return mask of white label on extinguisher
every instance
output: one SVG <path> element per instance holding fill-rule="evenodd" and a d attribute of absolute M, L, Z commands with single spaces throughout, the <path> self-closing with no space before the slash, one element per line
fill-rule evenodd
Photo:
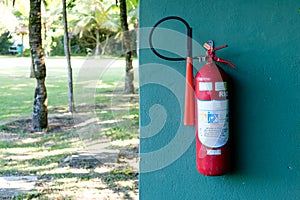
<path fill-rule="evenodd" d="M 207 149 L 207 155 L 221 155 L 221 149 Z"/>
<path fill-rule="evenodd" d="M 227 82 L 215 82 L 215 91 L 218 91 L 227 90 Z"/>
<path fill-rule="evenodd" d="M 224 146 L 227 142 L 229 137 L 228 112 L 228 100 L 219 100 L 205 101 L 197 100 L 198 114 L 198 137 L 201 143 L 206 146 L 212 148 L 216 148 Z"/>
<path fill-rule="evenodd" d="M 212 82 L 199 82 L 199 91 L 211 91 L 212 89 Z"/>

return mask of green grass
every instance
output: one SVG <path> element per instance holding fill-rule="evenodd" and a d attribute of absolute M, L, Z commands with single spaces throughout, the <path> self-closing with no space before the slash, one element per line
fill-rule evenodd
<path fill-rule="evenodd" d="M 24 58 L 8 57 L 0 57 L 0 64 L 2 59 L 5 59 L 7 63 L 0 65 L 0 107 L 1 105 L 0 114 L 0 121 L 14 118 L 22 116 L 28 116 L 32 115 L 34 92 L 36 85 L 36 80 L 33 78 L 29 78 L 30 70 L 29 66 L 22 63 Z M 53 58 L 46 60 L 47 73 L 46 82 L 48 97 L 48 104 L 49 114 L 54 113 L 58 110 L 66 110 L 68 107 L 68 100 L 67 93 L 68 89 L 67 84 L 67 71 L 64 60 L 57 65 L 55 61 L 59 58 Z M 110 107 L 113 100 L 119 100 L 116 98 L 120 95 L 115 93 L 115 91 L 122 90 L 124 85 L 124 67 L 108 67 L 104 66 L 105 69 L 99 80 L 101 80 L 96 91 L 95 100 L 96 106 L 100 103 Z M 76 79 L 81 66 L 73 66 L 73 76 L 74 84 L 76 84 Z M 51 60 L 55 62 L 55 65 L 51 64 Z M 104 97 L 108 95 L 115 97 Z M 133 98 L 137 99 L 137 94 Z"/>
<path fill-rule="evenodd" d="M 122 95 L 118 92 L 112 95 L 111 94 L 113 93 L 105 94 L 98 92 L 96 96 L 96 105 L 99 105 L 98 107 L 96 106 L 96 113 L 100 121 L 103 121 L 102 125 L 104 130 L 104 134 L 113 140 L 123 140 L 127 139 L 138 138 L 139 115 L 138 102 L 137 95 L 128 95 L 122 94 Z M 104 104 L 100 102 L 109 102 Z"/>
<path fill-rule="evenodd" d="M 125 186 L 122 190 L 129 199 L 129 191 L 137 188 L 137 174 L 133 172 L 131 168 L 123 168 L 110 170 L 109 172 L 99 174 L 91 172 L 84 173 L 62 172 L 55 172 L 64 159 L 83 148 L 82 140 L 78 136 L 75 131 L 70 128 L 62 131 L 50 123 L 47 133 L 29 133 L 33 102 L 33 98 L 36 80 L 29 77 L 29 67 L 23 63 L 24 58 L 8 57 L 0 57 L 0 63 L 2 58 L 6 60 L 6 64 L 0 64 L 0 164 L 0 176 L 36 175 L 42 177 L 46 175 L 55 180 L 49 184 L 49 189 L 41 193 L 36 191 L 26 194 L 17 195 L 14 199 L 48 199 L 48 195 L 52 193 L 59 193 L 65 190 L 67 183 L 63 182 L 67 179 L 71 185 L 75 182 L 97 183 L 100 178 L 112 191 L 119 192 L 120 186 L 118 182 L 130 180 L 135 181 L 133 186 Z M 122 140 L 138 138 L 139 115 L 138 102 L 138 89 L 136 89 L 136 94 L 122 94 L 124 75 L 124 69 L 121 65 L 120 67 L 107 68 L 99 79 L 100 80 L 95 93 L 93 101 L 95 105 L 89 105 L 95 108 L 95 112 L 101 124 L 102 132 L 98 134 L 94 134 L 91 139 L 98 139 L 103 133 L 112 140 Z M 48 93 L 48 104 L 49 114 L 67 114 L 67 73 L 64 61 L 57 63 L 58 58 L 54 58 L 55 65 L 46 63 L 47 69 L 46 85 Z M 76 65 L 73 69 L 75 80 L 78 72 L 80 69 L 80 65 Z M 65 124 L 69 123 L 70 116 L 64 118 Z M 69 196 L 62 196 L 56 199 L 69 199 Z M 84 170 L 88 170 L 90 166 L 82 167 Z M 7 136 L 7 140 L 2 138 Z"/>
<path fill-rule="evenodd" d="M 20 116 L 28 116 L 32 114 L 34 94 L 36 83 L 36 79 L 32 78 L 29 78 L 29 66 L 13 66 L 13 67 L 5 69 L 5 72 L 0 72 L 0 95 L 1 93 L 0 100 L 1 109 L 0 112 L 0 121 L 2 120 L 19 117 Z M 49 112 L 52 112 L 52 109 L 56 107 L 67 107 L 67 82 L 66 76 L 57 77 L 53 76 L 46 77 L 46 85 L 48 94 L 48 98 Z M 14 62 L 15 58 L 11 58 L 11 62 Z M 65 66 L 57 66 L 57 68 L 62 68 Z"/>
<path fill-rule="evenodd" d="M 13 80 L 8 77 L 4 77 L 0 76 L 0 83 L 1 81 L 0 92 L 1 96 L 0 101 L 1 108 L 0 113 L 0 120 L 2 120 L 16 117 L 24 115 L 29 115 L 32 109 L 33 101 L 33 97 L 34 85 L 33 80 L 20 78 L 14 78 Z"/>
<path fill-rule="evenodd" d="M 100 121 L 105 121 L 112 120 L 107 123 L 103 123 L 106 135 L 113 139 L 117 139 L 138 138 L 138 120 L 139 122 L 138 98 L 138 94 L 130 95 L 122 94 L 124 83 L 124 67 L 113 67 L 101 66 L 106 68 L 99 78 L 99 82 L 95 94 L 95 111 Z M 10 65 L 6 67 L 0 67 L 0 103 L 1 107 L 0 112 L 0 122 L 3 120 L 15 119 L 22 116 L 31 116 L 33 105 L 33 99 L 36 81 L 34 78 L 29 78 L 30 69 L 28 65 L 30 65 L 29 58 L 25 58 L 27 65 L 24 65 L 24 58 L 8 57 L 0 57 L 0 64 L 2 58 L 7 63 L 2 66 Z M 67 84 L 67 72 L 64 60 L 57 62 L 57 58 L 46 59 L 47 75 L 46 84 L 48 95 L 48 106 L 49 114 L 56 113 L 60 111 L 65 111 L 68 109 Z M 81 66 L 73 66 L 74 84 L 76 84 L 76 77 Z"/>
<path fill-rule="evenodd" d="M 0 158 L 0 175 L 36 175 L 45 173 L 49 170 L 53 169 L 65 158 L 72 153 L 73 153 L 74 149 L 82 147 L 78 138 L 71 132 L 57 133 L 53 133 L 43 134 L 30 133 L 22 134 L 24 133 L 13 135 L 11 136 L 10 140 L 4 140 L 0 141 L 0 154 L 2 155 Z M 5 132 L 9 133 L 4 125 L 0 127 L 0 132 L 5 133 Z M 50 143 L 51 145 L 46 145 Z"/>

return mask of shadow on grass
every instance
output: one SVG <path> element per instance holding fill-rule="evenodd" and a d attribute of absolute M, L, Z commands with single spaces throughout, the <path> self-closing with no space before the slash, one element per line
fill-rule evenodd
<path fill-rule="evenodd" d="M 95 99 L 96 104 L 95 109 L 96 114 L 99 120 L 99 124 L 103 127 L 104 136 L 105 135 L 112 140 L 124 140 L 129 139 L 138 138 L 139 121 L 138 94 L 123 94 L 122 91 L 112 91 L 108 93 L 102 93 L 96 94 Z"/>
<path fill-rule="evenodd" d="M 97 198 L 103 198 L 98 196 L 108 192 L 112 199 L 136 199 L 138 188 L 138 173 L 124 163 L 117 164 L 113 166 L 109 166 L 105 165 L 88 153 L 82 154 L 75 147 L 80 140 L 72 131 L 72 124 L 70 118 L 66 118 L 66 120 L 57 117 L 52 119 L 53 127 L 58 126 L 65 121 L 70 127 L 69 131 L 55 132 L 56 128 L 44 133 L 31 133 L 24 130 L 27 126 L 23 123 L 30 123 L 30 120 L 20 121 L 16 121 L 0 127 L 0 134 L 3 140 L 0 140 L 0 176 L 38 176 L 35 191 L 30 192 L 15 188 L 12 189 L 17 193 L 22 192 L 27 192 L 27 194 L 19 194 L 16 199 L 27 199 L 34 198 L 41 199 L 46 198 L 53 199 L 76 199 L 76 188 L 81 188 L 83 183 L 88 191 L 93 190 Z M 100 169 L 105 168 L 104 172 Z M 12 192 L 9 189 L 7 193 Z M 57 195 L 52 198 L 51 195 Z M 18 128 L 20 124 L 22 128 Z"/>
<path fill-rule="evenodd" d="M 74 187 L 74 182 L 81 182 L 87 184 L 86 187 L 89 187 L 89 189 L 103 190 L 111 194 L 112 196 L 117 195 L 118 200 L 122 195 L 123 199 L 129 199 L 127 200 L 134 199 L 130 196 L 130 192 L 137 190 L 138 186 L 138 173 L 130 171 L 132 169 L 128 169 L 122 168 L 124 169 L 115 169 L 108 172 L 100 173 L 95 172 L 87 173 L 60 173 L 46 174 L 39 177 L 39 182 L 47 183 L 51 185 L 51 191 L 54 192 L 56 186 L 63 184 L 64 186 L 64 190 L 73 190 L 70 188 Z M 56 188 L 58 191 L 62 189 L 57 187 Z M 68 195 L 72 197 L 72 192 Z M 124 187 L 124 185 L 127 181 L 127 183 Z"/>

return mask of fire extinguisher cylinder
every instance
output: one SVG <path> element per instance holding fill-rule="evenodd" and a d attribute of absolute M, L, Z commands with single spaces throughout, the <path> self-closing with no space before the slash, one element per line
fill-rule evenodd
<path fill-rule="evenodd" d="M 227 44 L 218 48 L 213 48 L 213 41 L 210 41 L 203 46 L 207 49 L 207 62 L 197 73 L 195 79 L 196 114 L 196 165 L 199 173 L 208 176 L 216 176 L 225 174 L 230 171 L 230 156 L 229 133 L 229 90 L 228 92 L 229 79 L 227 75 L 215 62 L 222 62 L 234 67 L 233 64 L 228 61 L 218 58 L 214 53 L 214 51 L 227 47 Z"/>

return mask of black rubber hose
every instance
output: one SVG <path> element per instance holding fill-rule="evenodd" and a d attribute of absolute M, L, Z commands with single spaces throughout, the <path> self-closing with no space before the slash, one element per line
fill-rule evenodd
<path fill-rule="evenodd" d="M 186 32 L 187 38 L 187 57 L 192 57 L 192 29 L 187 22 L 183 19 L 177 16 L 168 16 L 158 21 L 153 27 L 150 32 L 149 39 L 150 48 L 153 52 L 154 54 L 163 59 L 171 61 L 179 61 L 186 60 L 186 57 L 179 57 L 177 58 L 167 57 L 163 55 L 162 55 L 153 47 L 152 38 L 154 31 L 157 27 L 160 24 L 165 21 L 170 20 L 176 20 L 181 21 L 185 25 L 187 29 L 187 34 Z"/>

